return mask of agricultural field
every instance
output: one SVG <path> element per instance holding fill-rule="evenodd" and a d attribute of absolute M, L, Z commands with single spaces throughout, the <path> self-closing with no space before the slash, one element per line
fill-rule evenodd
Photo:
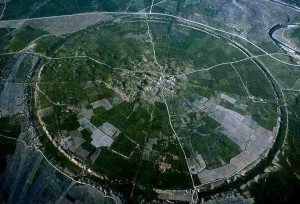
<path fill-rule="evenodd" d="M 41 51 L 44 55 L 48 54 L 46 46 L 60 42 L 51 56 L 46 58 L 36 74 L 38 80 L 35 93 L 35 104 L 38 118 L 45 127 L 50 138 L 66 152 L 97 173 L 124 182 L 134 181 L 138 184 L 163 189 L 190 189 L 195 182 L 204 184 L 219 179 L 228 174 L 235 175 L 232 165 L 241 170 L 257 159 L 271 148 L 276 137 L 277 115 L 276 95 L 267 76 L 256 62 L 250 59 L 238 48 L 220 36 L 188 27 L 169 18 L 144 18 L 140 16 L 127 16 L 117 23 L 111 22 L 99 23 L 86 29 L 64 36 L 60 39 L 50 36 L 46 36 L 36 41 L 35 52 Z M 209 174 L 219 174 L 212 178 Z M 248 132 L 242 134 L 244 127 Z M 254 138 L 262 142 L 257 143 Z M 118 167 L 121 162 L 123 167 Z M 175 180 L 180 177 L 180 181 Z"/>
<path fill-rule="evenodd" d="M 63 0 L 49 1 L 41 0 L 35 1 L 37 0 L 15 0 L 8 2 L 8 8 L 3 15 L 3 19 L 16 19 L 38 17 L 52 16 L 65 15 L 77 13 L 91 12 L 96 11 L 120 11 L 125 10 L 130 0 L 123 0 L 119 1 L 113 0 L 105 0 L 107 1 L 99 0 L 94 1 L 90 0 L 86 1 L 75 0 L 66 0 L 68 1 Z M 145 6 L 142 3 L 141 6 Z M 143 9 L 144 7 L 140 8 Z"/>
<path fill-rule="evenodd" d="M 264 11 L 260 10 L 254 15 L 260 16 L 264 21 L 255 18 L 250 23 L 246 18 L 252 17 L 258 0 L 247 2 L 218 0 L 218 4 L 212 1 L 156 0 L 83 0 L 18 0 L 0 1 L 1 16 L 0 22 L 0 181 L 7 182 L 0 189 L 0 201 L 11 202 L 24 199 L 28 202 L 87 203 L 126 203 L 185 202 L 194 203 L 233 195 L 239 197 L 241 192 L 247 201 L 250 191 L 257 201 L 264 200 L 252 186 L 253 182 L 263 192 L 266 188 L 258 181 L 275 182 L 273 176 L 283 174 L 288 181 L 300 176 L 298 171 L 293 172 L 288 165 L 298 166 L 299 144 L 299 111 L 300 75 L 297 49 L 299 32 L 296 13 L 291 12 L 287 18 L 283 13 L 269 20 L 270 16 L 283 10 L 280 4 L 297 11 L 296 2 L 288 6 L 280 1 L 267 1 L 260 4 Z M 24 185 L 21 195 L 15 196 L 20 184 Z M 49 181 L 43 181 L 47 173 L 55 179 Z M 273 13 L 267 9 L 270 4 L 275 5 Z M 245 18 L 237 19 L 235 15 L 244 13 Z M 287 19 L 289 24 L 277 23 Z M 271 201 L 267 192 L 264 198 Z M 287 195 L 296 196 L 292 193 L 284 191 Z M 287 41 L 294 46 L 286 47 Z M 9 169 L 15 170 L 16 174 L 10 173 Z M 6 146 L 10 149 L 1 149 Z"/>

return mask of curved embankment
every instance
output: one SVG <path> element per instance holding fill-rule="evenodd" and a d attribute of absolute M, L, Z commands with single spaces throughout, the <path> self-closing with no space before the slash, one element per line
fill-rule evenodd
<path fill-rule="evenodd" d="M 278 98 L 282 98 L 281 97 L 279 92 L 281 91 L 276 91 L 276 83 L 275 85 L 271 75 L 269 74 L 268 70 L 265 70 L 264 67 L 260 66 L 259 62 L 258 64 L 257 62 L 258 66 L 259 67 L 260 67 L 268 77 L 271 82 L 272 85 L 274 90 L 275 91 Z M 45 127 L 46 127 L 43 121 L 39 117 L 39 121 L 48 137 L 55 146 L 57 146 L 57 145 L 46 129 Z M 84 166 L 76 161 L 75 162 L 71 159 L 73 158 L 68 157 L 68 155 L 64 154 L 66 152 L 61 152 L 66 156 L 73 162 L 82 168 L 84 168 Z M 36 96 L 39 90 L 38 83 L 36 87 L 36 92 L 35 94 Z M 38 79 L 40 76 L 42 71 L 42 67 L 39 72 L 39 74 Z M 253 55 L 249 54 L 248 53 L 248 57 L 250 57 Z M 59 150 L 62 151 L 64 150 L 62 150 L 58 147 Z M 277 27 L 275 27 L 274 29 L 275 31 Z M 276 40 L 275 37 L 274 39 Z M 246 50 L 245 52 L 247 53 Z"/>
<path fill-rule="evenodd" d="M 291 27 L 300 27 L 300 25 L 298 24 L 283 24 L 279 23 L 281 24 L 277 24 L 270 28 L 268 33 L 270 38 L 271 38 L 278 47 L 283 48 L 281 47 L 286 48 L 295 52 L 295 54 L 300 55 L 300 51 L 294 48 L 293 45 L 290 45 L 285 42 L 284 42 L 280 40 L 275 37 L 276 32 L 277 32 L 282 29 L 289 29 Z"/>

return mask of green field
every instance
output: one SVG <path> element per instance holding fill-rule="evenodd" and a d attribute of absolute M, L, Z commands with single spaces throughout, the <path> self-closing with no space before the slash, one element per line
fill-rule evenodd
<path fill-rule="evenodd" d="M 58 0 L 45 2 L 44 0 L 15 0 L 8 3 L 7 9 L 5 11 L 3 19 L 16 19 L 32 17 L 40 17 L 60 15 L 66 15 L 70 14 L 79 13 L 99 11 L 121 11 L 125 10 L 130 0 L 123 0 L 119 1 L 113 0 L 95 0 L 97 1 L 90 0 L 86 1 L 74 0 Z"/>
<path fill-rule="evenodd" d="M 199 107 L 201 100 L 211 100 L 214 104 L 231 110 L 244 116 L 248 116 L 259 125 L 271 131 L 276 124 L 277 110 L 274 93 L 268 78 L 253 61 L 245 59 L 245 55 L 237 48 L 229 44 L 227 39 L 189 28 L 166 17 L 155 23 L 152 18 L 146 19 L 140 16 L 136 17 L 125 17 L 120 23 L 101 23 L 63 37 L 47 36 L 38 40 L 35 49 L 42 53 L 51 55 L 54 59 L 45 60 L 39 86 L 43 93 L 38 93 L 38 109 L 52 107 L 53 111 L 43 119 L 51 135 L 60 140 L 64 139 L 61 133 L 79 129 L 84 140 L 80 147 L 91 153 L 95 152 L 92 142 L 92 131 L 77 121 L 85 117 L 96 129 L 106 123 L 117 129 L 120 134 L 112 137 L 114 142 L 108 147 L 100 147 L 100 154 L 93 163 L 87 158 L 83 158 L 89 168 L 114 180 L 126 183 L 136 182 L 141 188 L 186 189 L 191 187 L 191 179 L 185 156 L 189 158 L 197 154 L 201 154 L 208 170 L 217 168 L 229 163 L 231 159 L 241 153 L 241 148 L 222 131 L 223 126 Z M 256 104 L 249 98 L 247 90 L 255 97 L 274 102 L 265 104 Z M 235 105 L 219 97 L 222 93 L 235 100 Z M 110 105 L 98 106 L 104 101 Z M 89 116 L 83 115 L 84 111 L 89 112 Z M 242 60 L 239 64 L 233 61 Z"/>

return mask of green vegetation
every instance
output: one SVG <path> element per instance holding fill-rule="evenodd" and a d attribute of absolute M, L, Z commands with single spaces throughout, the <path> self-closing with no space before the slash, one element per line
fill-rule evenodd
<path fill-rule="evenodd" d="M 296 38 L 297 39 L 298 38 L 299 40 L 300 36 L 300 28 L 296 28 L 292 30 L 291 35 L 292 38 Z"/>
<path fill-rule="evenodd" d="M 300 76 L 300 72 L 298 68 L 294 66 L 290 66 L 277 61 L 267 56 L 264 56 L 259 58 L 259 59 L 270 72 L 277 81 L 278 85 L 282 88 L 286 88 L 289 89 L 293 87 L 299 78 Z M 284 55 L 278 55 L 275 57 L 283 61 L 291 63 L 290 59 L 288 56 Z"/>
<path fill-rule="evenodd" d="M 241 77 L 250 94 L 256 97 L 267 99 L 273 99 L 275 98 L 275 94 L 270 83 L 268 78 L 264 75 L 263 71 L 252 61 L 251 60 L 247 60 L 242 62 L 234 64 L 234 66 Z"/>
<path fill-rule="evenodd" d="M 55 51 L 57 47 L 58 47 L 64 42 L 64 38 L 59 37 L 55 36 L 49 34 L 43 38 L 36 41 L 35 50 L 35 52 L 39 53 L 43 53 L 44 55 L 49 56 L 51 55 L 53 51 Z"/>
<path fill-rule="evenodd" d="M 220 66 L 210 70 L 210 72 L 215 81 L 217 85 L 217 88 L 222 92 L 226 92 L 235 94 L 239 95 L 244 96 L 247 94 L 239 77 L 231 65 L 223 65 L 225 66 Z"/>
<path fill-rule="evenodd" d="M 294 59 L 279 51 L 272 41 L 263 40 L 266 36 L 256 36 L 254 24 L 248 24 L 246 18 L 234 26 L 222 8 L 229 8 L 226 0 L 220 5 L 214 1 L 154 0 L 14 0 L 8 2 L 2 20 L 78 14 L 86 12 L 104 11 L 121 13 L 106 13 L 102 16 L 85 14 L 86 19 L 81 23 L 99 22 L 75 32 L 56 36 L 41 29 L 20 26 L 16 29 L 0 29 L 0 53 L 15 52 L 28 48 L 28 53 L 0 55 L 0 95 L 10 78 L 34 92 L 36 87 L 37 97 L 32 107 L 34 116 L 46 114 L 42 119 L 57 147 L 44 135 L 41 126 L 37 127 L 41 135 L 33 141 L 43 143 L 38 147 L 51 163 L 80 181 L 98 184 L 98 178 L 86 174 L 59 151 L 58 146 L 93 171 L 104 177 L 101 187 L 115 187 L 137 203 L 152 203 L 157 197 L 154 189 L 183 190 L 193 189 L 189 167 L 195 185 L 203 184 L 208 174 L 215 180 L 234 165 L 230 171 L 238 171 L 253 162 L 254 157 L 263 159 L 261 165 L 270 164 L 284 137 L 272 138 L 266 137 L 275 127 L 281 109 L 280 136 L 288 124 L 288 145 L 279 156 L 281 169 L 265 177 L 261 183 L 254 184 L 250 191 L 255 195 L 257 203 L 271 203 L 278 202 L 299 203 L 298 195 L 300 172 L 300 98 L 296 91 L 284 93 L 293 100 L 284 100 L 273 91 L 278 88 L 278 95 L 285 89 L 299 90 L 300 86 L 300 69 L 281 62 L 295 63 Z M 20 135 L 21 129 L 17 116 L 0 118 L 0 134 L 15 138 Z M 15 149 L 17 142 L 0 137 L 0 174 L 4 171 L 8 157 Z M 287 40 L 298 43 L 300 28 L 287 30 Z M 25 24 L 41 27 L 48 25 L 49 17 L 42 20 L 24 20 Z M 256 169 L 234 182 L 244 184 L 250 180 Z M 142 12 L 150 12 L 150 7 L 137 14 L 122 12 L 137 12 L 153 4 L 159 3 L 152 8 L 152 14 L 146 15 Z M 286 124 L 283 102 L 288 102 L 289 120 Z M 67 194 L 68 198 L 82 197 L 84 191 L 79 193 Z M 253 5 L 241 6 L 249 16 Z M 280 60 L 275 60 L 259 49 L 255 45 L 260 47 Z M 98 142 L 105 138 L 107 143 L 100 147 L 91 141 Z M 158 15 L 154 12 L 158 12 L 179 16 L 175 19 L 169 15 Z M 272 156 L 265 157 L 258 154 L 264 150 Z M 293 22 L 295 15 L 291 13 L 286 20 Z M 272 25 L 265 17 L 261 25 Z M 240 185 L 225 186 L 226 191 Z M 237 35 L 253 40 L 254 45 Z M 200 20 L 209 26 L 191 22 Z M 43 159 L 43 169 L 50 165 Z M 35 177 L 39 177 L 42 170 L 38 169 Z M 98 128 L 110 138 L 99 134 Z M 223 15 L 227 25 L 221 25 Z M 283 1 L 297 4 L 296 0 Z M 58 17 L 64 21 L 70 17 Z M 271 13 L 262 13 L 266 18 Z M 251 59 L 245 59 L 250 55 L 255 57 Z M 226 165 L 234 158 L 232 165 Z M 240 154 L 243 150 L 249 150 L 244 154 Z M 32 123 L 38 123 L 35 117 Z M 200 192 L 199 197 L 206 193 Z M 266 132 L 260 126 L 270 131 Z M 37 78 L 40 70 L 41 77 Z"/>
<path fill-rule="evenodd" d="M 81 147 L 89 152 L 93 152 L 91 151 L 95 150 L 95 147 L 93 145 L 92 146 L 90 142 L 84 142 L 81 146 Z"/>
<path fill-rule="evenodd" d="M 177 32 L 173 33 L 172 35 L 168 57 L 175 58 L 181 63 L 188 60 L 193 62 L 193 69 L 198 70 L 210 67 L 221 63 L 233 61 L 245 58 L 244 54 L 242 53 L 236 48 L 228 44 L 224 39 L 220 39 L 214 36 L 201 31 L 195 30 L 178 25 L 176 28 Z"/>
<path fill-rule="evenodd" d="M 44 117 L 44 121 L 50 122 L 47 124 L 53 125 L 59 130 L 65 130 L 69 131 L 77 129 L 79 127 L 79 123 L 77 120 L 77 115 L 74 113 L 65 111 L 61 106 L 53 106 L 53 114 L 49 116 L 46 117 L 46 121 Z"/>
<path fill-rule="evenodd" d="M 131 141 L 122 134 L 118 136 L 118 137 L 115 141 L 110 148 L 128 157 L 131 156 L 131 153 L 136 150 L 137 145 Z"/>
<path fill-rule="evenodd" d="M 199 151 L 203 157 L 205 161 L 208 168 L 209 169 L 213 169 L 222 165 L 223 161 L 225 164 L 229 163 L 231 158 L 235 157 L 237 155 L 241 152 L 241 149 L 232 141 L 227 137 L 225 135 L 212 133 L 212 134 L 204 136 L 202 135 L 195 135 L 197 134 L 192 135 L 191 142 L 192 143 L 195 150 Z"/>
<path fill-rule="evenodd" d="M 59 128 L 62 130 L 66 130 L 68 131 L 75 130 L 80 127 L 78 120 L 77 122 L 77 117 L 75 113 L 62 113 L 64 114 L 60 115 L 61 112 L 57 112 L 57 121 L 59 122 L 60 126 Z"/>
<path fill-rule="evenodd" d="M 179 189 L 184 189 L 192 187 L 191 181 L 188 168 L 187 168 L 183 153 L 177 141 L 171 138 L 159 140 L 158 144 L 153 147 L 154 151 L 152 152 L 151 157 L 152 162 L 148 161 L 141 161 L 141 168 L 138 175 L 138 182 L 146 186 L 150 185 L 153 187 L 158 187 L 164 189 L 168 189 L 172 188 Z M 160 169 L 164 163 L 170 165 L 170 169 L 167 169 L 164 173 Z"/>
<path fill-rule="evenodd" d="M 50 115 L 43 118 L 51 135 L 55 137 L 63 130 L 74 130 L 80 127 L 78 120 L 84 117 L 97 128 L 107 122 L 119 130 L 120 134 L 109 147 L 100 147 L 100 154 L 93 163 L 86 161 L 89 168 L 113 180 L 128 184 L 134 181 L 141 188 L 151 189 L 155 188 L 166 189 L 191 189 L 191 180 L 184 153 L 189 158 L 196 154 L 201 154 L 206 164 L 207 169 L 214 169 L 229 163 L 231 159 L 240 153 L 241 149 L 221 131 L 225 128 L 200 107 L 210 100 L 214 104 L 210 107 L 212 114 L 218 105 L 250 116 L 261 125 L 271 130 L 276 123 L 276 103 L 251 107 L 243 81 L 252 94 L 271 101 L 275 98 L 270 84 L 262 71 L 250 60 L 235 65 L 238 72 L 230 65 L 220 65 L 218 64 L 246 58 L 241 51 L 228 43 L 226 39 L 217 37 L 176 24 L 166 17 L 158 23 L 148 19 L 152 41 L 148 33 L 148 29 L 144 17 L 124 17 L 123 23 L 102 23 L 63 37 L 47 36 L 38 40 L 36 50 L 49 55 L 56 59 L 46 61 L 38 86 L 45 94 L 38 93 L 39 108 L 52 107 L 53 111 Z M 82 136 L 85 141 L 80 147 L 93 153 L 95 149 L 91 144 L 92 131 L 83 125 Z M 220 93 L 226 93 L 238 101 L 233 105 L 220 99 Z M 154 44 L 157 60 L 162 67 L 155 64 L 152 43 Z M 200 70 L 214 65 L 219 65 L 204 71 Z M 187 72 L 195 72 L 190 74 L 181 74 Z"/>
<path fill-rule="evenodd" d="M 270 102 L 268 103 L 259 103 L 261 104 L 253 103 L 250 107 L 251 111 L 253 114 L 252 116 L 255 121 L 260 125 L 265 128 L 271 131 L 273 131 L 273 129 L 276 125 L 277 119 L 277 106 L 278 106 L 276 102 Z"/>
<path fill-rule="evenodd" d="M 188 149 L 188 151 L 192 153 L 197 152 L 201 154 L 208 168 L 211 169 L 219 167 L 225 164 L 230 162 L 230 159 L 237 155 L 241 152 L 240 148 L 231 140 L 225 135 L 221 133 L 214 131 L 214 130 L 221 125 L 216 121 L 208 116 L 201 117 L 201 119 L 198 118 L 197 114 L 193 113 L 185 115 L 190 119 L 185 119 L 189 121 L 184 129 L 178 129 L 178 135 L 183 139 L 183 143 Z"/>
<path fill-rule="evenodd" d="M 88 130 L 84 129 L 81 131 L 82 138 L 88 142 L 89 143 L 92 141 L 91 134 Z"/>
<path fill-rule="evenodd" d="M 213 128 L 213 130 L 219 126 L 220 126 L 220 124 L 212 118 L 208 116 L 206 116 L 201 119 L 201 120 L 205 122 L 207 126 L 208 125 L 212 130 Z"/>
<path fill-rule="evenodd" d="M 290 36 L 293 40 L 293 42 L 296 47 L 298 47 L 299 50 L 300 46 L 300 40 L 299 42 L 300 36 L 300 27 L 296 27 L 298 28 L 293 28 L 289 35 L 290 35 Z"/>
<path fill-rule="evenodd" d="M 4 117 L 0 118 L 0 134 L 4 135 L 5 136 L 14 137 L 12 138 L 17 138 L 21 132 L 21 126 L 18 120 L 18 117 L 16 116 L 14 117 Z"/>
<path fill-rule="evenodd" d="M 290 130 L 289 136 L 290 150 L 289 154 L 290 156 L 289 158 L 292 163 L 292 165 L 295 169 L 295 170 L 299 175 L 300 171 L 300 156 L 299 158 L 300 152 L 300 125 L 299 127 L 300 120 L 298 116 L 300 113 L 300 97 L 298 94 L 295 98 L 295 101 L 291 105 L 292 110 L 290 114 L 290 125 L 289 132 Z"/>
<path fill-rule="evenodd" d="M 260 203 L 298 203 L 299 201 L 299 194 L 297 190 L 295 190 L 300 188 L 300 185 L 298 179 L 295 175 L 292 169 L 290 169 L 284 168 L 284 169 L 277 171 L 279 172 L 274 172 L 270 173 L 270 174 L 265 181 L 266 182 L 261 182 L 257 184 L 254 184 L 251 189 L 251 193 L 255 196 L 255 202 Z M 269 187 L 272 186 L 272 188 Z"/>
<path fill-rule="evenodd" d="M 16 147 L 16 143 L 18 143 L 14 140 L 9 139 L 1 137 L 0 138 L 0 171 L 1 175 L 6 169 L 7 159 L 6 157 L 9 155 L 12 155 L 14 152 Z M 0 121 L 1 126 L 0 127 L 2 126 L 2 123 Z"/>
<path fill-rule="evenodd" d="M 67 168 L 66 169 L 71 172 L 75 175 L 79 175 L 77 174 L 80 173 L 80 168 L 78 167 L 66 157 L 60 152 L 57 149 L 46 137 L 44 134 L 45 139 L 44 137 L 43 142 L 43 151 L 49 160 L 54 160 L 59 167 L 63 169 Z"/>
<path fill-rule="evenodd" d="M 89 0 L 85 1 L 77 0 L 56 0 L 47 2 L 46 4 L 44 0 L 16 0 L 12 1 L 8 1 L 7 8 L 4 13 L 3 19 L 16 19 L 32 17 L 41 17 L 71 14 L 98 11 L 121 11 L 125 10 L 130 0 Z"/>
<path fill-rule="evenodd" d="M 255 197 L 255 202 L 259 203 L 263 202 L 268 203 L 280 202 L 285 203 L 299 203 L 299 195 L 298 190 L 296 190 L 300 188 L 299 178 L 300 168 L 300 132 L 299 125 L 300 121 L 297 115 L 300 114 L 299 110 L 300 106 L 299 99 L 300 99 L 299 95 L 287 92 L 286 94 L 289 99 L 293 98 L 292 100 L 288 101 L 290 110 L 289 115 L 289 131 L 287 139 L 289 145 L 285 145 L 285 154 L 280 156 L 279 165 L 280 163 L 281 167 L 278 171 L 272 172 L 261 182 L 254 184 L 251 188 L 251 192 Z M 285 131 L 280 131 L 283 136 L 285 135 Z M 285 118 L 283 114 L 283 122 Z"/>
<path fill-rule="evenodd" d="M 13 0 L 15 1 L 10 1 L 7 3 L 7 7 L 4 13 L 3 18 L 4 19 L 16 19 L 25 18 L 29 17 L 32 11 L 34 11 L 34 8 L 36 8 L 44 2 L 43 0 L 37 0 L 39 1 L 33 0 Z"/>
<path fill-rule="evenodd" d="M 47 5 L 47 6 L 42 7 L 38 10 L 31 16 L 35 17 L 48 16 L 60 15 L 64 15 L 78 13 L 90 12 L 99 11 L 107 11 L 109 12 L 125 10 L 126 7 L 129 2 L 128 0 L 119 0 L 121 1 L 113 0 L 89 0 L 85 1 L 75 0 L 58 0 L 54 1 L 50 1 Z"/>
<path fill-rule="evenodd" d="M 184 172 L 172 172 L 162 173 L 157 170 L 157 165 L 153 165 L 152 163 L 145 161 L 144 161 L 140 170 L 139 180 L 137 181 L 142 184 L 146 186 L 146 187 L 151 186 L 151 188 L 156 187 L 158 187 L 162 189 L 187 189 L 192 187 L 192 185 L 189 173 L 187 167 L 186 168 Z M 170 161 L 172 161 L 171 158 Z"/>
<path fill-rule="evenodd" d="M 3 55 L 5 56 L 0 56 L 0 76 L 4 78 L 7 78 L 9 75 L 9 69 L 11 62 L 12 64 L 12 60 L 13 60 L 11 56 L 7 56 Z"/>
<path fill-rule="evenodd" d="M 11 33 L 13 30 L 14 29 L 4 28 L 0 28 L 0 53 L 5 53 L 6 51 L 7 46 L 12 37 Z"/>
<path fill-rule="evenodd" d="M 92 169 L 96 171 L 100 172 L 108 176 L 112 179 L 119 179 L 127 181 L 131 181 L 134 177 L 138 169 L 139 159 L 139 152 L 137 151 L 132 155 L 131 159 L 128 160 L 114 153 L 110 150 L 106 148 L 103 148 L 100 154 L 91 168 Z"/>
<path fill-rule="evenodd" d="M 17 31 L 16 32 L 13 37 L 9 45 L 8 46 L 8 50 L 12 52 L 20 51 L 21 50 L 28 46 L 30 42 L 43 35 L 49 34 L 47 32 L 41 29 L 36 29 L 28 26 L 26 27 L 21 29 Z"/>

